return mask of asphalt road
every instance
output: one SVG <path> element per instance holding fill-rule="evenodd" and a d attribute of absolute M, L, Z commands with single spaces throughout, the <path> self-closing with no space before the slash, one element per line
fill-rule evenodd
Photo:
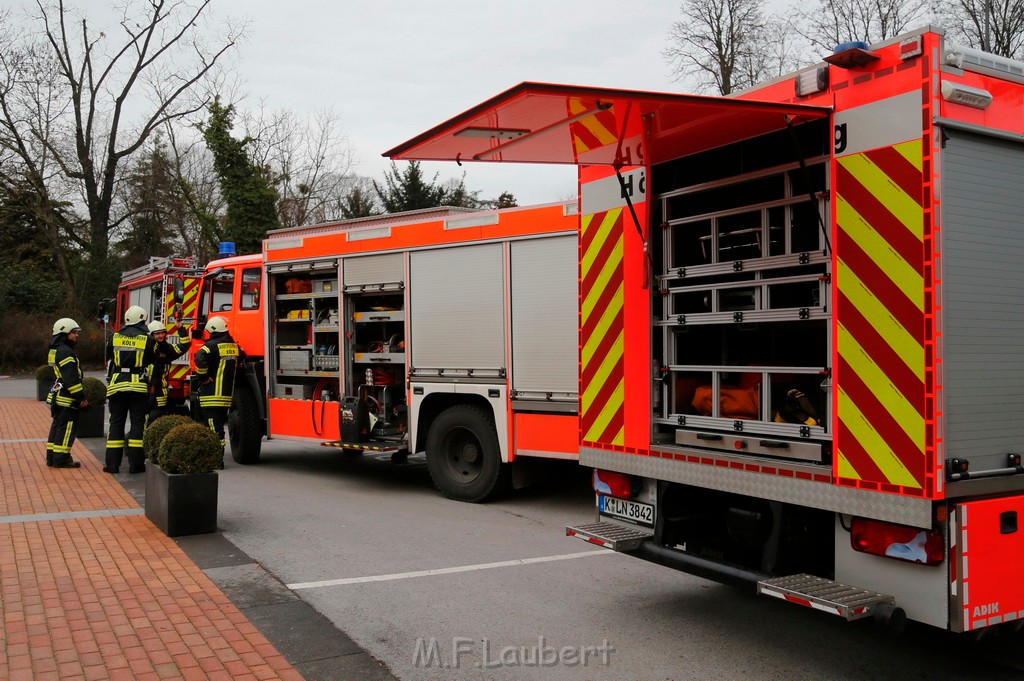
<path fill-rule="evenodd" d="M 448 501 L 433 489 L 422 460 L 399 466 L 372 456 L 347 460 L 335 450 L 276 440 L 266 444 L 261 464 L 245 467 L 230 462 L 220 481 L 219 529 L 231 541 L 403 679 L 901 679 L 1024 679 L 1024 635 L 1003 635 L 978 641 L 922 626 L 912 626 L 902 637 L 893 638 L 868 622 L 848 623 L 824 614 L 753 595 L 607 551 L 564 536 L 564 526 L 593 516 L 593 501 L 586 472 L 570 464 L 552 466 L 544 482 L 494 503 L 474 505 Z M 0 380 L 0 396 L 23 396 L 23 381 Z"/>
<path fill-rule="evenodd" d="M 260 466 L 230 468 L 222 485 L 221 528 L 225 535 L 403 679 L 930 679 L 1024 679 L 1021 636 L 978 641 L 921 626 L 893 639 L 867 621 L 851 624 L 823 614 L 756 596 L 591 546 L 563 535 L 565 525 L 593 515 L 588 477 L 570 464 L 553 467 L 547 482 L 496 503 L 473 505 L 447 501 L 433 490 L 423 463 L 397 467 L 384 458 L 343 459 L 335 451 L 292 443 L 270 442 Z"/>

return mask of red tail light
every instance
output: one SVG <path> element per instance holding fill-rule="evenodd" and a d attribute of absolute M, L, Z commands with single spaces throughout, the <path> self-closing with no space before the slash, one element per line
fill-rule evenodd
<path fill-rule="evenodd" d="M 631 498 L 632 494 L 632 482 L 630 476 L 620 473 L 606 471 L 595 469 L 593 472 L 593 487 L 596 492 L 619 498 Z"/>
<path fill-rule="evenodd" d="M 856 517 L 851 521 L 851 546 L 856 551 L 924 565 L 940 565 L 943 561 L 945 550 L 945 543 L 942 534 L 933 530 L 928 530 Z"/>

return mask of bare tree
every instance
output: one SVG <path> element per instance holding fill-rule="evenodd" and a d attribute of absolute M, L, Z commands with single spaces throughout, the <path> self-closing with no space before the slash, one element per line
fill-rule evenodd
<path fill-rule="evenodd" d="M 951 38 L 965 43 L 969 46 L 1010 58 L 1021 58 L 1024 54 L 1024 0 L 939 0 L 935 10 L 941 24 L 948 29 Z"/>
<path fill-rule="evenodd" d="M 96 30 L 86 15 L 60 0 L 53 4 L 37 0 L 19 34 L 9 33 L 0 53 L 0 149 L 6 156 L 0 182 L 29 183 L 39 197 L 39 219 L 82 253 L 95 276 L 103 277 L 112 232 L 126 216 L 112 214 L 120 171 L 126 159 L 139 150 L 157 128 L 201 110 L 206 100 L 200 86 L 242 34 L 241 26 L 229 26 L 207 45 L 206 11 L 211 0 L 128 0 L 120 9 L 119 31 Z M 77 284 L 71 271 L 61 271 L 71 299 Z M 70 186 L 77 200 L 70 208 L 66 200 Z"/>
<path fill-rule="evenodd" d="M 254 163 L 268 170 L 279 194 L 278 211 L 281 226 L 288 227 L 326 221 L 339 217 L 336 208 L 341 197 L 348 193 L 351 184 L 352 152 L 346 136 L 342 133 L 339 116 L 331 110 L 316 111 L 306 119 L 289 110 L 282 110 L 270 113 L 262 109 L 243 117 L 243 124 L 253 141 L 251 148 Z"/>
<path fill-rule="evenodd" d="M 850 41 L 877 42 L 893 37 L 927 21 L 930 9 L 927 0 L 819 0 L 817 4 L 808 7 L 795 4 L 796 31 L 806 39 L 819 55 L 831 53 L 837 45 Z"/>
<path fill-rule="evenodd" d="M 699 92 L 714 92 L 725 95 L 777 75 L 779 66 L 777 60 L 768 58 L 781 37 L 765 17 L 765 0 L 686 0 L 680 8 L 685 19 L 673 23 L 669 31 L 669 45 L 662 53 L 674 69 L 678 80 L 693 79 L 695 90 Z"/>

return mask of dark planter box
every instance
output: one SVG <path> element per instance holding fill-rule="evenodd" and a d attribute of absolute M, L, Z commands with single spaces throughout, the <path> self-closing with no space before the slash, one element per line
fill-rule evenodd
<path fill-rule="evenodd" d="M 218 477 L 216 472 L 204 474 L 169 474 L 151 462 L 147 462 L 145 477 L 145 514 L 162 532 L 171 537 L 216 532 Z"/>
<path fill-rule="evenodd" d="M 105 427 L 106 423 L 104 405 L 92 405 L 87 410 L 80 412 L 77 424 L 77 436 L 82 438 L 103 437 L 106 433 Z"/>
<path fill-rule="evenodd" d="M 37 401 L 45 401 L 46 397 L 54 383 L 54 379 L 41 380 L 37 378 L 36 382 L 37 388 Z"/>

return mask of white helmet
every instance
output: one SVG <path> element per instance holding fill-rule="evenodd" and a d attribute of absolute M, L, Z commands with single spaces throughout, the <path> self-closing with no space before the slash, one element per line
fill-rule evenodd
<path fill-rule="evenodd" d="M 64 333 L 68 333 L 80 330 L 80 328 L 76 321 L 70 318 L 61 318 L 56 321 L 53 326 L 53 335 Z"/>
<path fill-rule="evenodd" d="M 158 332 L 166 332 L 167 329 L 163 322 L 159 321 L 153 321 L 149 323 L 148 328 L 149 333 L 152 334 Z"/>
<path fill-rule="evenodd" d="M 146 321 L 147 317 L 146 311 L 141 307 L 137 305 L 133 305 L 126 310 L 124 317 L 125 324 L 131 325 L 140 323 Z"/>
<path fill-rule="evenodd" d="M 206 331 L 210 333 L 222 333 L 227 331 L 228 327 L 226 319 L 219 316 L 214 316 L 209 319 L 205 326 Z"/>

